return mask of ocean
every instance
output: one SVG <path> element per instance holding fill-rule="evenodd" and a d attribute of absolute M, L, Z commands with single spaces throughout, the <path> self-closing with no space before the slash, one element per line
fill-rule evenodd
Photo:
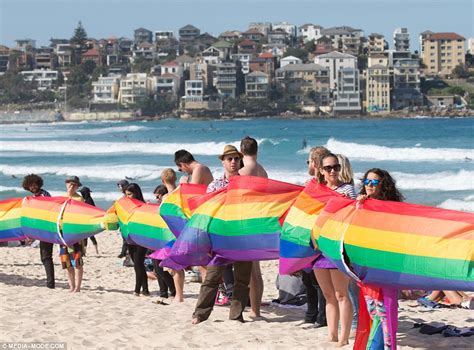
<path fill-rule="evenodd" d="M 368 168 L 377 167 L 388 170 L 394 177 L 407 202 L 422 204 L 450 209 L 474 212 L 474 118 L 435 118 L 421 117 L 409 119 L 362 119 L 296 120 L 270 118 L 193 121 L 172 119 L 155 121 L 113 122 L 98 122 L 0 125 L 0 200 L 28 195 L 21 187 L 22 177 L 30 173 L 40 174 L 45 181 L 44 188 L 54 195 L 62 195 L 65 191 L 64 178 L 68 175 L 78 175 L 84 185 L 90 187 L 97 205 L 106 209 L 120 196 L 116 186 L 117 181 L 126 177 L 141 186 L 146 199 L 153 200 L 152 190 L 160 183 L 160 173 L 164 168 L 171 167 L 176 170 L 173 160 L 175 150 L 188 149 L 197 160 L 209 166 L 216 177 L 222 175 L 222 167 L 217 156 L 228 142 L 238 146 L 242 137 L 249 135 L 259 140 L 259 161 L 266 168 L 270 178 L 302 185 L 308 178 L 306 160 L 310 146 L 323 145 L 333 152 L 347 155 L 355 171 L 356 187 L 360 187 L 359 179 Z"/>

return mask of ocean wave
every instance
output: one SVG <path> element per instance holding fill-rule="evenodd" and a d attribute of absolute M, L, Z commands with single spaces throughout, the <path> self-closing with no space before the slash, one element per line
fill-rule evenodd
<path fill-rule="evenodd" d="M 462 161 L 474 159 L 474 149 L 442 148 L 407 147 L 405 148 L 389 147 L 370 144 L 363 144 L 339 141 L 331 137 L 327 142 L 325 146 L 333 152 L 343 154 L 351 159 L 365 160 L 394 161 L 404 161 L 408 162 L 419 161 Z M 300 153 L 309 153 L 310 146 L 298 152 Z"/>
<path fill-rule="evenodd" d="M 37 141 L 31 142 L 9 141 L 0 141 L 0 150 L 4 152 L 7 151 L 41 153 L 85 154 L 117 154 L 130 153 L 151 154 L 174 155 L 174 152 L 180 149 L 185 149 L 189 151 L 193 154 L 206 155 L 216 155 L 220 154 L 228 142 L 217 142 L 181 143 L 177 142 L 165 143 L 155 143 L 119 142 L 73 141 Z M 235 141 L 230 143 L 238 148 L 240 145 L 240 141 Z"/>
<path fill-rule="evenodd" d="M 90 136 L 110 134 L 121 133 L 130 133 L 138 131 L 148 130 L 153 129 L 148 127 L 131 125 L 133 126 L 121 126 L 85 129 L 67 129 L 57 130 L 53 133 L 51 128 L 45 127 L 25 128 L 21 130 L 10 133 L 6 133 L 0 137 L 3 139 L 23 139 L 28 138 L 33 139 L 58 138 L 58 134 L 61 137 L 86 136 Z"/>
<path fill-rule="evenodd" d="M 9 176 L 15 176 L 20 177 L 32 173 L 41 174 L 50 174 L 60 176 L 77 175 L 75 176 L 114 181 L 126 178 L 137 180 L 147 181 L 159 179 L 162 171 L 166 168 L 173 166 L 159 166 L 143 164 L 104 165 L 96 166 L 81 166 L 73 165 L 51 166 L 38 166 L 8 165 L 0 164 L 0 173 Z"/>
<path fill-rule="evenodd" d="M 474 171 L 463 170 L 456 172 L 444 172 L 421 174 L 417 174 L 394 172 L 390 174 L 397 180 L 397 185 L 400 189 L 411 190 L 447 191 L 453 191 L 474 190 Z"/>
<path fill-rule="evenodd" d="M 466 198 L 463 199 L 465 200 L 459 199 L 448 199 L 439 204 L 438 207 L 446 209 L 456 210 L 461 211 L 470 212 L 474 212 L 474 201 L 470 200 L 466 200 Z"/>

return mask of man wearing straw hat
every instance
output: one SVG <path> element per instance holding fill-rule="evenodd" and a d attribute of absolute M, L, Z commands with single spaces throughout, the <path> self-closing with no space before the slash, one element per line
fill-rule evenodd
<path fill-rule="evenodd" d="M 223 277 L 226 266 L 208 266 L 206 277 L 202 284 L 195 310 L 193 316 L 192 323 L 197 324 L 208 319 L 212 311 L 219 285 Z M 249 295 L 249 287 L 252 265 L 252 261 L 236 261 L 234 264 L 234 279 L 233 296 L 230 308 L 229 319 L 244 322 L 242 314 L 248 301 Z M 208 185 L 207 193 L 211 193 L 228 186 L 230 177 L 239 175 L 240 166 L 243 155 L 232 145 L 226 145 L 222 154 L 218 157 L 222 162 L 224 170 L 224 175 L 216 179 Z"/>

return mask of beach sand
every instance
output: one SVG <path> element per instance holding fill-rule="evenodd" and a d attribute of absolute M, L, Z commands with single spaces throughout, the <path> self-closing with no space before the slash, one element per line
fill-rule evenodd
<path fill-rule="evenodd" d="M 157 299 L 158 285 L 156 281 L 149 281 L 152 297 L 137 297 L 132 294 L 134 283 L 134 269 L 122 267 L 122 259 L 117 258 L 122 240 L 116 233 L 106 232 L 96 236 L 99 243 L 100 257 L 95 254 L 91 242 L 85 259 L 83 289 L 79 294 L 68 293 L 66 275 L 60 266 L 56 246 L 54 252 L 56 280 L 56 289 L 50 290 L 45 287 L 45 272 L 40 260 L 39 248 L 25 247 L 0 247 L 0 342 L 67 342 L 67 349 L 146 349 L 161 348 L 290 349 L 330 349 L 334 347 L 325 341 L 327 328 L 308 329 L 303 326 L 304 308 L 290 309 L 271 305 L 262 307 L 262 319 L 253 322 L 249 317 L 247 309 L 243 317 L 249 322 L 243 323 L 228 320 L 228 306 L 216 306 L 210 319 L 196 326 L 191 325 L 191 318 L 199 289 L 199 283 L 186 283 L 184 304 L 156 305 L 151 302 Z M 457 326 L 473 326 L 474 314 L 471 310 L 451 309 L 441 309 L 431 310 L 409 307 L 410 302 L 402 301 L 400 305 L 398 344 L 401 349 L 421 348 L 425 349 L 472 348 L 473 338 L 445 338 L 439 334 L 430 336 L 420 334 L 418 329 L 412 329 L 414 322 L 443 322 Z M 278 296 L 275 282 L 278 266 L 276 261 L 262 262 L 265 285 L 264 302 L 269 302 Z M 345 348 L 352 348 L 353 338 L 351 344 Z"/>

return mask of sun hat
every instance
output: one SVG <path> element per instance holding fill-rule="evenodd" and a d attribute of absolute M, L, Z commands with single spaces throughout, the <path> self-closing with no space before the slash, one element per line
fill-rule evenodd
<path fill-rule="evenodd" d="M 235 154 L 237 154 L 241 157 L 239 158 L 243 158 L 243 154 L 242 153 L 238 151 L 236 147 L 232 145 L 226 145 L 224 148 L 223 153 L 217 157 L 221 160 L 223 160 L 224 157 L 228 155 Z"/>
<path fill-rule="evenodd" d="M 78 186 L 82 186 L 81 181 L 80 183 L 79 177 L 75 176 L 67 176 L 65 180 L 65 183 L 69 183 L 71 182 L 77 184 Z"/>

